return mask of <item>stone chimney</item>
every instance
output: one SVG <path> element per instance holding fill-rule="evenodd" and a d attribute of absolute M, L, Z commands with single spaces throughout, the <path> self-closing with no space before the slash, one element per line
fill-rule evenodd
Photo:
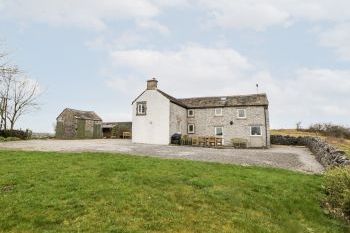
<path fill-rule="evenodd" d="M 157 89 L 157 85 L 158 81 L 154 78 L 150 80 L 147 80 L 147 90 L 155 90 Z"/>

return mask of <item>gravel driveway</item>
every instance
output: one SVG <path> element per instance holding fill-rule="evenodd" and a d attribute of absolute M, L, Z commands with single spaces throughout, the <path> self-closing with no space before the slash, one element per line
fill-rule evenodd
<path fill-rule="evenodd" d="M 322 173 L 324 169 L 316 160 L 315 158 L 306 147 L 274 146 L 269 149 L 217 149 L 197 147 L 138 144 L 131 143 L 131 140 L 111 139 L 99 139 L 97 140 L 36 140 L 8 142 L 0 143 L 0 149 L 4 150 L 8 149 L 13 150 L 44 151 L 73 152 L 110 152 L 166 158 L 187 159 L 193 160 L 215 162 L 233 164 L 266 166 L 275 167 L 304 172 L 309 173 Z"/>

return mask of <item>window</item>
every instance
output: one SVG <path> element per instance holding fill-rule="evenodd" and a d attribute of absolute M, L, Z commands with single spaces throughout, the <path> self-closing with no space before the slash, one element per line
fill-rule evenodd
<path fill-rule="evenodd" d="M 244 109 L 237 109 L 237 118 L 241 118 L 242 119 L 246 118 L 246 110 Z"/>
<path fill-rule="evenodd" d="M 137 107 L 136 111 L 137 109 L 136 115 L 146 115 L 146 102 L 139 102 L 137 103 Z"/>
<path fill-rule="evenodd" d="M 194 134 L 195 133 L 194 124 L 188 124 L 188 134 Z"/>
<path fill-rule="evenodd" d="M 222 108 L 215 108 L 215 116 L 222 116 Z"/>
<path fill-rule="evenodd" d="M 188 117 L 194 117 L 194 110 L 193 109 L 189 109 L 187 112 Z"/>
<path fill-rule="evenodd" d="M 215 127 L 215 136 L 223 136 L 223 127 L 221 126 L 219 127 Z"/>
<path fill-rule="evenodd" d="M 251 132 L 250 131 L 251 136 L 259 136 L 263 135 L 261 133 L 261 127 L 259 126 L 251 126 L 250 130 Z"/>

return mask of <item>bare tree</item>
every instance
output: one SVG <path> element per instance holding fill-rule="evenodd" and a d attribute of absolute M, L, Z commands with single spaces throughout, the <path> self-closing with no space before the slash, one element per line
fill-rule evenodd
<path fill-rule="evenodd" d="M 10 88 L 10 92 L 8 100 L 7 110 L 6 117 L 10 124 L 10 130 L 14 129 L 15 124 L 20 117 L 29 112 L 38 108 L 37 98 L 39 93 L 39 85 L 37 82 L 27 78 L 28 77 L 18 77 L 12 80 L 12 84 Z"/>
<path fill-rule="evenodd" d="M 8 61 L 8 54 L 0 51 L 0 122 L 0 130 L 4 129 L 6 131 L 9 127 L 12 131 L 15 125 L 19 118 L 30 111 L 34 110 L 38 107 L 37 100 L 38 95 L 39 91 L 39 86 L 37 82 L 30 79 L 25 76 L 15 65 L 11 65 Z"/>
<path fill-rule="evenodd" d="M 1 58 L 0 69 L 0 130 L 2 129 L 6 130 L 7 129 L 7 125 L 8 105 L 9 107 L 8 102 L 11 97 L 11 95 L 10 97 L 12 91 L 13 85 L 16 79 L 16 77 L 19 73 L 19 71 L 17 67 L 8 65 L 6 62 L 4 62 L 5 55 L 2 54 L 0 58 Z"/>
<path fill-rule="evenodd" d="M 296 130 L 299 131 L 302 129 L 301 126 L 302 122 L 300 121 L 299 120 L 296 124 Z"/>

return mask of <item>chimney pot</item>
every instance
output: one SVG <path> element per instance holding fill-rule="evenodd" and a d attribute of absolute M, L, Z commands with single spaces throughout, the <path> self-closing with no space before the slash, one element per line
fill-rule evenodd
<path fill-rule="evenodd" d="M 155 90 L 157 89 L 157 85 L 158 81 L 154 78 L 150 79 L 152 80 L 147 80 L 147 90 Z"/>

